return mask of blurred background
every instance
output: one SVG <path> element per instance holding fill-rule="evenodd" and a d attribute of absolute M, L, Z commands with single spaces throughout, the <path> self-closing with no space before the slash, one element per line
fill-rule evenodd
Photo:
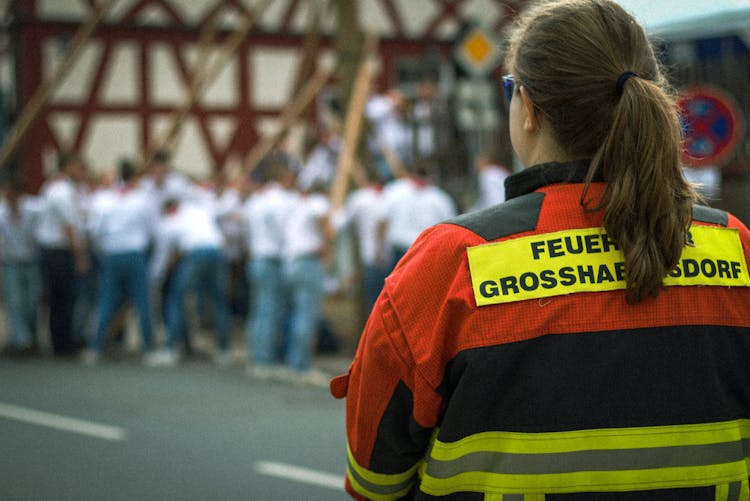
<path fill-rule="evenodd" d="M 371 93 L 399 89 L 405 101 L 405 118 L 410 127 L 431 126 L 438 138 L 429 154 L 438 161 L 440 181 L 466 207 L 476 195 L 471 157 L 491 145 L 506 165 L 513 165 L 499 89 L 503 33 L 526 1 L 464 0 L 255 1 L 247 0 L 118 0 L 113 2 L 76 0 L 0 1 L 3 14 L 0 84 L 4 136 L 29 104 L 39 104 L 13 153 L 3 158 L 3 168 L 18 168 L 36 189 L 53 169 L 56 153 L 62 149 L 80 151 L 94 172 L 115 164 L 123 154 L 144 155 L 172 127 L 173 167 L 204 181 L 217 171 L 237 171 L 260 139 L 284 131 L 284 147 L 302 157 L 322 127 L 343 116 L 367 32 L 377 35 Z M 679 3 L 629 0 L 620 2 L 653 32 L 678 89 L 707 84 L 722 91 L 743 123 L 748 107 L 748 32 L 750 4 L 747 0 Z M 724 183 L 716 202 L 748 220 L 746 179 L 749 153 L 744 134 L 715 156 Z M 333 74 L 310 102 L 289 121 L 280 124 L 280 114 L 320 66 L 335 67 Z M 73 40 L 78 30 L 97 16 L 97 4 L 105 12 L 83 41 Z M 420 116 L 413 111 L 419 100 L 431 100 L 437 112 Z M 29 103 L 42 84 L 49 86 L 47 100 Z M 76 48 L 63 75 L 56 74 L 57 65 Z M 245 33 L 237 43 L 226 44 L 231 35 Z M 174 126 L 177 111 L 183 114 Z"/>
<path fill-rule="evenodd" d="M 20 177 L 33 196 L 55 175 L 59 154 L 70 150 L 79 153 L 95 186 L 126 156 L 145 170 L 158 151 L 168 153 L 170 168 L 201 188 L 214 189 L 218 179 L 249 180 L 267 155 L 280 151 L 303 171 L 321 146 L 336 138 L 327 181 L 334 207 L 364 183 L 356 165 L 374 165 L 385 180 L 428 160 L 430 182 L 449 195 L 458 214 L 482 206 L 482 164 L 502 165 L 508 172 L 521 169 L 510 147 L 501 78 L 504 36 L 526 0 L 0 0 L 0 167 L 4 176 Z M 221 371 L 198 355 L 169 372 L 150 372 L 125 356 L 95 368 L 49 357 L 0 359 L 0 499 L 332 499 L 341 499 L 345 456 L 343 405 L 321 388 L 247 379 L 244 370 L 246 305 L 233 312 L 233 364 Z M 750 224 L 750 148 L 745 121 L 750 111 L 750 0 L 619 1 L 647 27 L 678 93 L 685 133 L 684 174 L 698 184 L 708 204 L 731 212 Z M 334 242 L 315 363 L 330 374 L 346 370 L 368 313 L 360 289 L 352 284 L 358 268 L 353 232 L 341 231 Z M 193 312 L 195 353 L 211 352 L 212 336 L 200 312 Z M 124 321 L 126 354 L 138 349 L 137 323 L 130 313 Z M 39 322 L 39 344 L 48 345 L 45 322 Z M 10 337 L 2 317 L 0 346 Z M 396 123 L 398 138 L 387 132 Z M 0 314 L 7 313 L 5 296 Z"/>

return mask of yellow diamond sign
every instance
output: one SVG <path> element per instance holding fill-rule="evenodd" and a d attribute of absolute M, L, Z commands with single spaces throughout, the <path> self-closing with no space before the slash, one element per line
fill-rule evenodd
<path fill-rule="evenodd" d="M 481 27 L 474 27 L 461 39 L 455 48 L 454 52 L 454 56 L 466 71 L 478 76 L 487 74 L 494 69 L 498 62 L 500 57 L 500 52 L 498 44 L 488 31 Z"/>
<path fill-rule="evenodd" d="M 474 31 L 464 42 L 464 51 L 469 59 L 478 63 L 476 64 L 481 64 L 488 59 L 492 52 L 492 46 L 487 38 L 480 31 Z"/>

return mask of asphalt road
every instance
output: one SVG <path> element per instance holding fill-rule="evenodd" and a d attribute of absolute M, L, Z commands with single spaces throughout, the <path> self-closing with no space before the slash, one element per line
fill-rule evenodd
<path fill-rule="evenodd" d="M 254 380 L 246 375 L 243 366 L 220 368 L 202 360 L 189 361 L 173 369 L 145 368 L 134 360 L 116 360 L 94 367 L 81 366 L 78 362 L 41 357 L 27 360 L 0 358 L 0 500 L 181 500 L 272 500 L 331 501 L 348 499 L 342 489 L 345 460 L 344 415 L 343 402 L 334 400 L 325 389 Z"/>

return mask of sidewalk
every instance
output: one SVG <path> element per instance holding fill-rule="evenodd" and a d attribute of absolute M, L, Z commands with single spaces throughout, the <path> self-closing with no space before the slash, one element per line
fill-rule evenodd
<path fill-rule="evenodd" d="M 323 316 L 340 343 L 339 352 L 318 354 L 314 361 L 315 366 L 326 373 L 332 375 L 341 374 L 347 370 L 353 358 L 358 343 L 360 332 L 355 314 L 356 303 L 345 296 L 336 298 L 327 298 L 323 305 Z M 127 358 L 140 355 L 140 336 L 137 319 L 134 311 L 129 309 L 124 323 L 125 333 L 124 342 L 120 348 L 116 349 L 116 358 Z M 215 340 L 213 333 L 194 324 L 200 322 L 195 319 L 191 328 L 191 341 L 196 357 L 209 359 L 214 349 Z M 246 364 L 248 348 L 244 325 L 235 324 L 232 329 L 231 340 L 232 365 Z M 46 318 L 47 308 L 42 306 L 39 317 L 38 339 L 42 354 L 49 354 L 51 350 Z M 5 303 L 0 300 L 0 347 L 5 346 L 9 334 L 7 324 Z M 157 346 L 164 342 L 166 336 L 163 325 L 157 324 L 153 330 Z"/>

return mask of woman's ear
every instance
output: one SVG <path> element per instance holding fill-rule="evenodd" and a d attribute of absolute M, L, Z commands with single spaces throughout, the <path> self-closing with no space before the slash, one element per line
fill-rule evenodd
<path fill-rule="evenodd" d="M 522 100 L 523 107 L 525 112 L 524 125 L 524 130 L 530 133 L 536 132 L 541 126 L 540 120 L 538 116 L 536 108 L 522 85 L 519 89 L 519 94 Z"/>

